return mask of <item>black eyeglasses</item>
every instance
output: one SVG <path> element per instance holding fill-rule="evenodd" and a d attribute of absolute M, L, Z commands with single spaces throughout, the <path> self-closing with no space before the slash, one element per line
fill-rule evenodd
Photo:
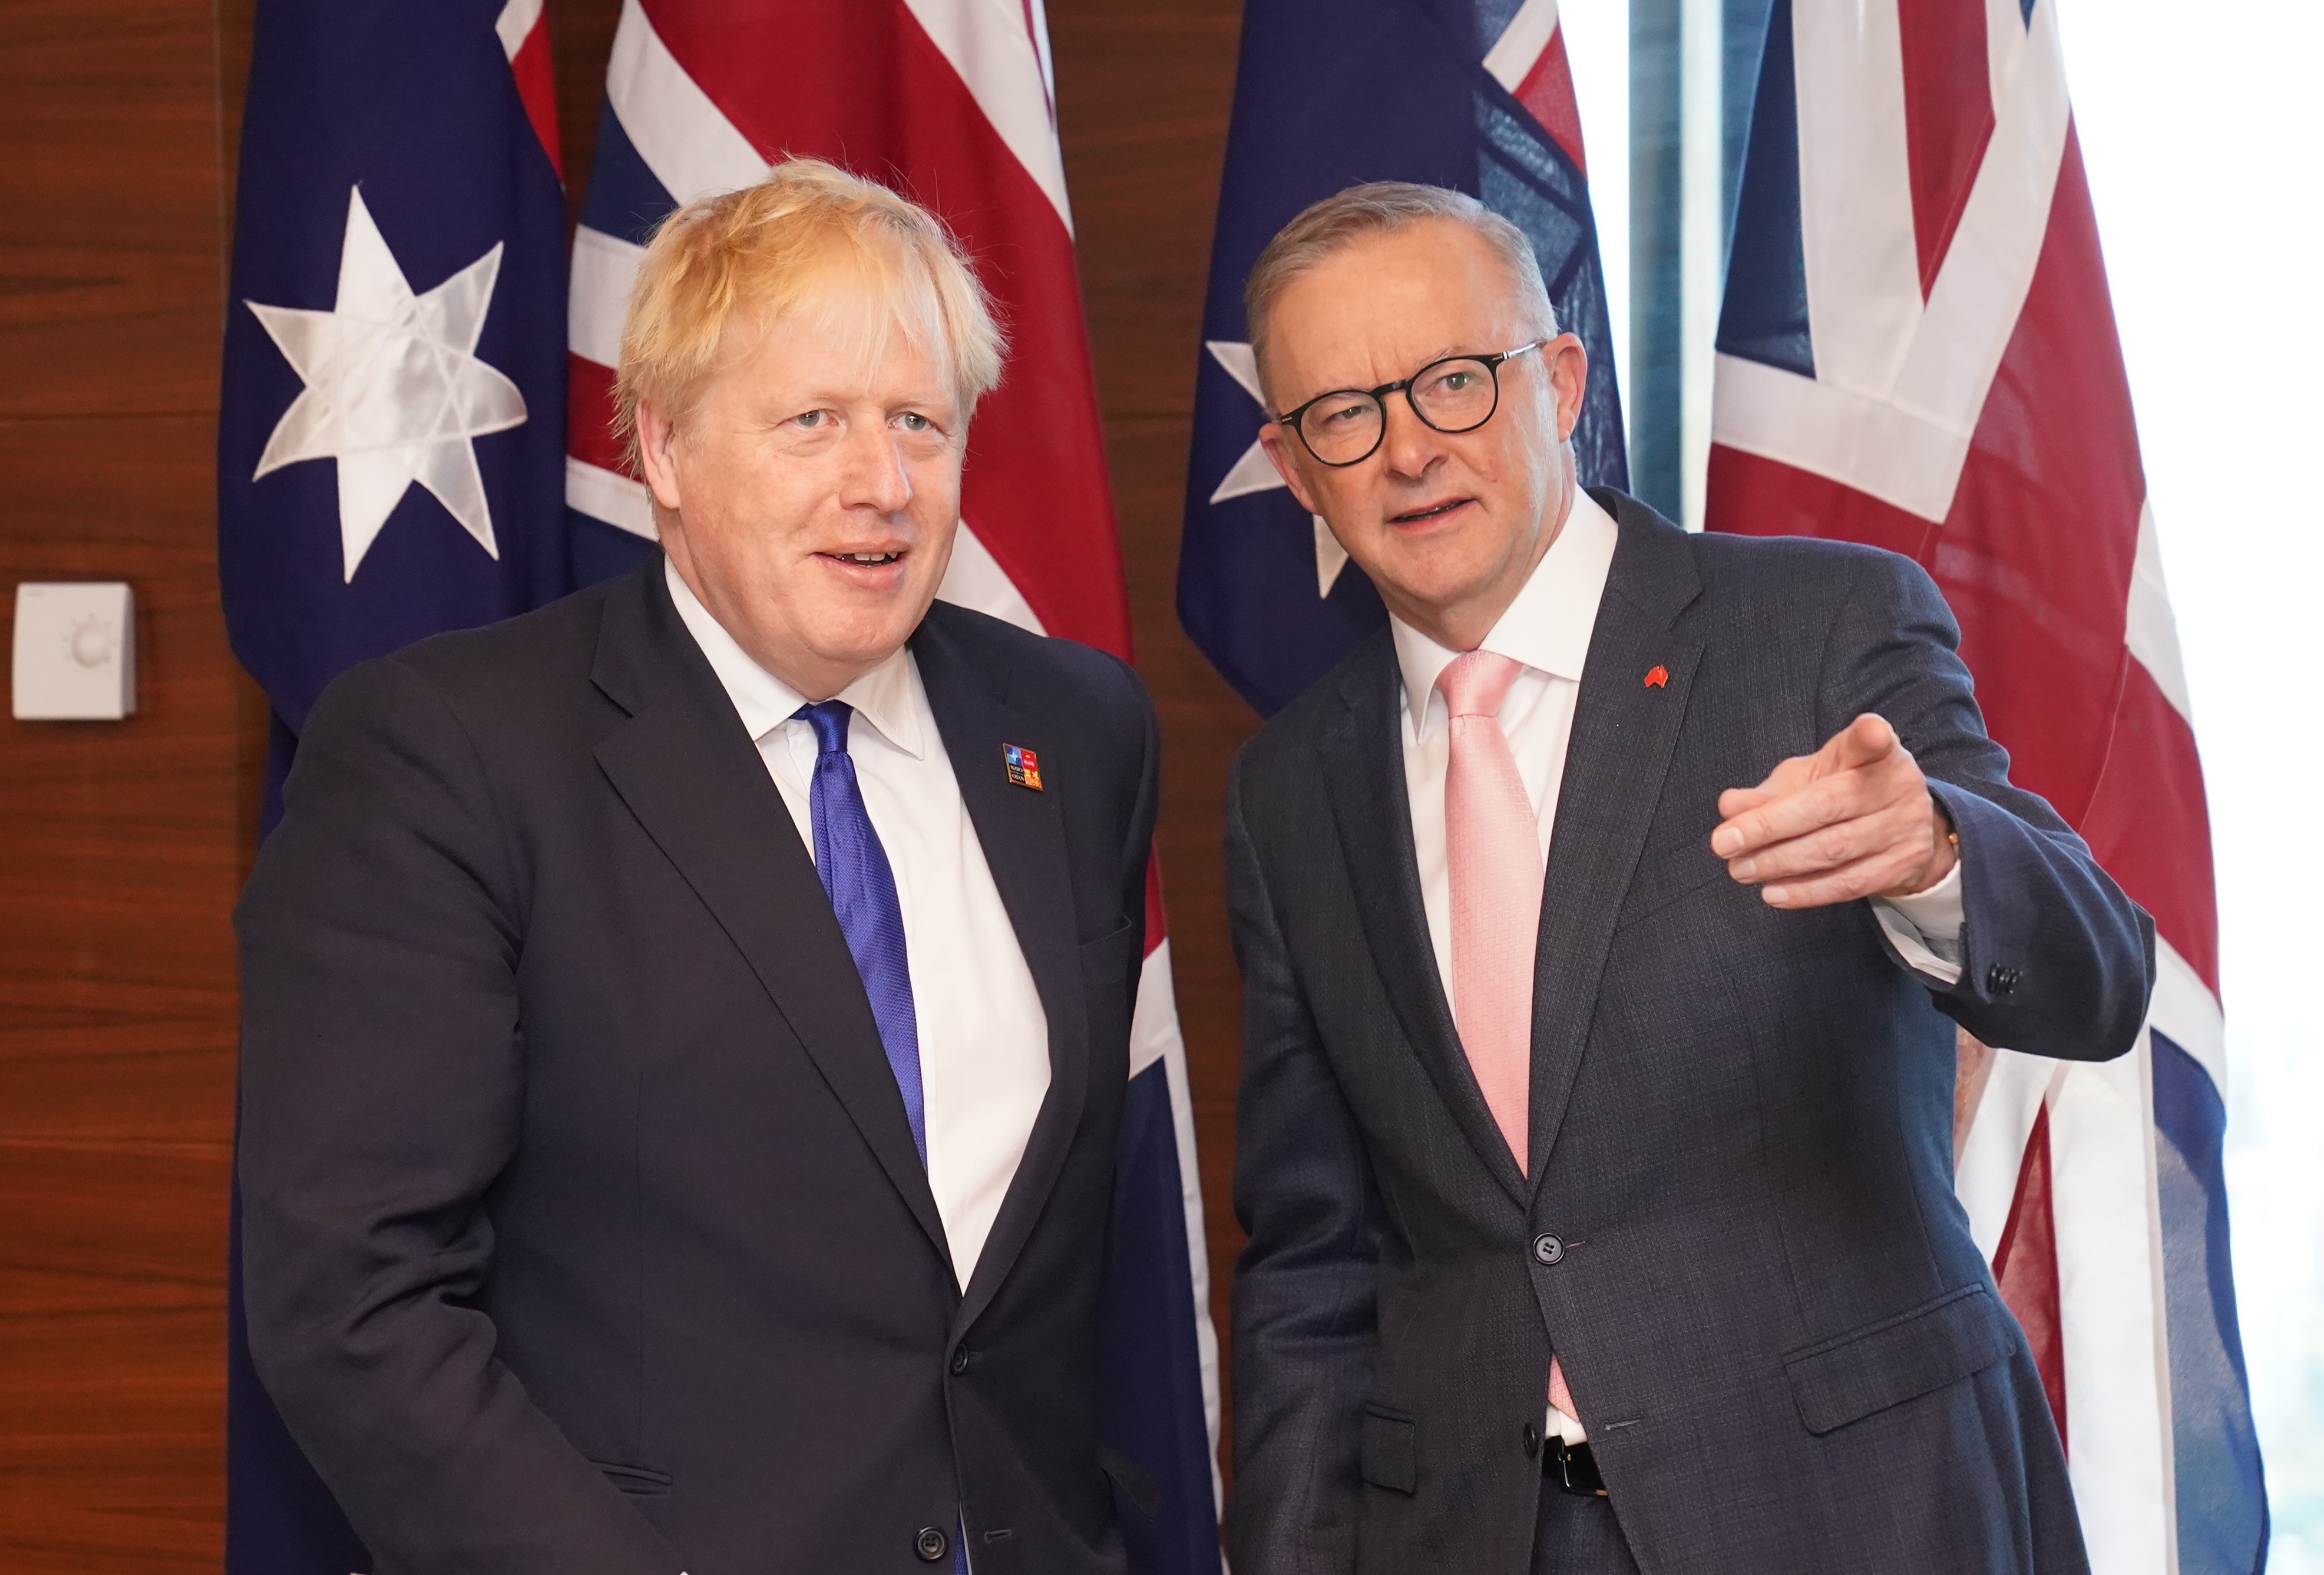
<path fill-rule="evenodd" d="M 1313 456 L 1325 466 L 1339 468 L 1361 463 L 1376 451 L 1385 437 L 1385 398 L 1401 390 L 1416 418 L 1434 430 L 1451 435 L 1473 431 L 1489 422 L 1499 407 L 1498 373 L 1503 363 L 1541 348 L 1548 340 L 1537 339 L 1494 355 L 1449 357 L 1432 363 L 1407 378 L 1367 390 L 1350 389 L 1327 392 L 1274 419 L 1295 431 Z"/>

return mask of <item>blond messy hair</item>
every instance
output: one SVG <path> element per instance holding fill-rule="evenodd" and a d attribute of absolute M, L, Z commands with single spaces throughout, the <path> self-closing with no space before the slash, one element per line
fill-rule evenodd
<path fill-rule="evenodd" d="M 698 199 L 672 213 L 651 236 L 633 285 L 622 336 L 615 388 L 614 431 L 632 468 L 641 469 L 636 415 L 641 401 L 682 426 L 709 382 L 736 352 L 778 321 L 831 310 L 834 277 L 854 282 L 890 307 L 890 323 L 923 347 L 941 347 L 965 415 L 1000 380 L 1006 342 L 985 291 L 936 216 L 885 187 L 817 159 L 793 159 L 777 164 L 755 185 Z M 885 328 L 867 350 L 867 365 L 884 347 Z"/>

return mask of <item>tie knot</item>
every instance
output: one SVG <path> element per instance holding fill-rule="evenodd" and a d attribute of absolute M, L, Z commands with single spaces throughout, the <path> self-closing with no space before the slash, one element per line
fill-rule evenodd
<path fill-rule="evenodd" d="M 1449 717 L 1495 716 L 1522 665 L 1514 658 L 1478 649 L 1460 655 L 1441 672 L 1435 686 L 1447 700 Z"/>
<path fill-rule="evenodd" d="M 837 699 L 805 706 L 794 713 L 794 718 L 807 721 L 814 730 L 817 740 L 819 756 L 846 753 L 852 707 Z"/>

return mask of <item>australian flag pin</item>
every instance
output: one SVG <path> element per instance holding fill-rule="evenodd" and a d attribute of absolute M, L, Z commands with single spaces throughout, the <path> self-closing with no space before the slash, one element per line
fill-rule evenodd
<path fill-rule="evenodd" d="M 1012 784 L 1037 792 L 1044 790 L 1036 751 L 1012 744 L 1004 743 L 1003 749 L 1008 779 Z"/>

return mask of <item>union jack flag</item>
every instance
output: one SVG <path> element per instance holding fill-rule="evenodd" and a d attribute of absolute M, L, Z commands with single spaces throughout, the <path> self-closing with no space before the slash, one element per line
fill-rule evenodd
<path fill-rule="evenodd" d="M 964 481 L 963 520 L 940 596 L 1029 628 L 1130 656 L 1127 600 L 1074 256 L 1072 222 L 1056 128 L 1046 27 L 1038 0 L 853 0 L 839 6 L 806 0 L 626 0 L 618 28 L 571 274 L 569 423 L 566 485 L 576 577 L 585 582 L 621 570 L 650 551 L 651 507 L 611 436 L 613 377 L 630 288 L 652 229 L 683 202 L 756 181 L 778 157 L 818 156 L 892 186 L 938 213 L 973 260 L 1011 338 L 1005 381 L 978 406 Z M 1136 1008 L 1107 1277 L 1102 1292 L 1101 1434 L 1154 1477 L 1161 1509 L 1124 1518 L 1124 1535 L 1137 1575 L 1184 1575 L 1219 1569 L 1216 1522 L 1217 1364 L 1189 1089 L 1157 883 L 1149 875 L 1146 958 Z M 1028 751 L 1006 764 L 1021 786 L 1039 788 L 1038 763 Z"/>
<path fill-rule="evenodd" d="M 2006 1297 L 2025 1327 L 2058 1422 L 2097 1575 L 2247 1575 L 2264 1567 L 2268 1523 L 2229 1274 L 2222 1163 L 2224 1055 L 2210 847 L 2203 781 L 2093 214 L 2066 90 L 2053 0 L 1775 0 L 1741 178 L 1718 349 L 1706 521 L 1715 530 L 1846 537 L 1912 555 L 1934 575 L 1955 612 L 1990 733 L 2011 751 L 2013 780 L 2046 796 L 2157 924 L 2160 976 L 2146 1033 L 2132 1055 L 2105 1065 L 2060 1063 L 1963 1040 L 1957 1096 L 1957 1191 Z"/>

